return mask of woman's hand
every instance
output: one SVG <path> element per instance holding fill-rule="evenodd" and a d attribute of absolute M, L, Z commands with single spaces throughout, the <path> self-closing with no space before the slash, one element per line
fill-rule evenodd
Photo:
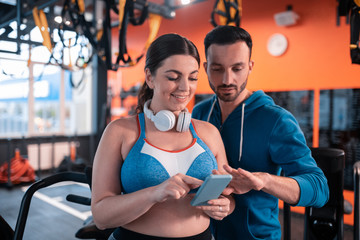
<path fill-rule="evenodd" d="M 230 214 L 232 211 L 231 212 L 230 200 L 226 197 L 222 195 L 217 199 L 215 199 L 208 201 L 208 204 L 210 205 L 204 206 L 197 206 L 196 208 L 203 210 L 208 216 L 216 220 L 221 220 Z"/>
<path fill-rule="evenodd" d="M 203 181 L 196 178 L 179 173 L 178 173 L 162 183 L 154 187 L 154 193 L 153 195 L 156 202 L 163 202 L 170 199 L 178 199 L 182 198 L 186 196 L 190 190 L 199 187 L 203 182 Z"/>

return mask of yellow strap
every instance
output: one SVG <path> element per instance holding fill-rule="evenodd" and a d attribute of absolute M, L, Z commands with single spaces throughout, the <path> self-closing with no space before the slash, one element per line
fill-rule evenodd
<path fill-rule="evenodd" d="M 350 49 L 357 49 L 358 47 L 358 45 L 356 44 L 350 44 Z"/>
<path fill-rule="evenodd" d="M 35 24 L 37 25 L 43 38 L 43 45 L 50 51 L 48 52 L 52 52 L 52 48 L 50 35 L 48 29 L 48 25 L 45 13 L 44 14 L 43 10 L 38 11 L 37 7 L 34 7 L 32 13 L 33 11 L 33 16 Z"/>
<path fill-rule="evenodd" d="M 35 24 L 37 25 L 35 26 L 38 26 L 41 32 L 41 24 L 40 19 L 38 14 L 38 10 L 37 7 L 34 7 L 32 11 Z"/>
<path fill-rule="evenodd" d="M 219 1 L 216 7 L 217 10 L 224 12 L 226 12 L 225 5 L 223 1 Z M 219 25 L 226 25 L 227 18 L 223 16 L 219 15 L 218 14 L 219 20 Z"/>
<path fill-rule="evenodd" d="M 85 11 L 85 5 L 84 0 L 78 0 L 78 3 L 80 14 L 83 14 Z"/>
<path fill-rule="evenodd" d="M 239 16 L 242 17 L 242 9 L 243 11 L 242 6 L 242 0 L 237 0 L 238 4 Z"/>
<path fill-rule="evenodd" d="M 50 35 L 48 29 L 48 24 L 46 16 L 43 10 L 40 10 L 39 13 L 40 19 L 43 29 L 44 34 L 43 36 L 44 40 L 43 45 L 47 47 L 50 52 L 52 52 L 52 48 Z"/>
<path fill-rule="evenodd" d="M 42 25 L 42 27 L 44 27 L 46 31 L 48 29 L 48 25 L 46 16 L 44 12 L 42 11 L 44 10 L 40 10 L 39 13 L 40 21 Z"/>
<path fill-rule="evenodd" d="M 119 0 L 119 6 L 118 4 L 119 12 L 118 16 L 119 22 L 119 30 L 121 29 L 124 16 L 125 6 L 126 0 Z"/>
<path fill-rule="evenodd" d="M 159 29 L 161 22 L 162 18 L 161 15 L 150 13 L 148 14 L 149 20 L 149 35 L 146 43 L 144 49 L 147 50 L 148 48 L 154 40 L 155 39 Z"/>
<path fill-rule="evenodd" d="M 148 14 L 149 26 L 149 35 L 144 47 L 143 53 L 141 54 L 144 54 L 148 48 L 155 39 L 157 35 L 160 25 L 162 19 L 161 15 L 150 13 Z M 133 60 L 128 63 L 128 66 L 133 66 L 137 64 L 137 60 Z"/>
<path fill-rule="evenodd" d="M 98 41 L 100 41 L 102 37 L 103 33 L 103 29 L 102 29 L 98 30 L 98 31 L 96 35 L 97 42 Z"/>
<path fill-rule="evenodd" d="M 359 7 L 360 7 L 360 0 L 354 0 L 355 4 Z"/>
<path fill-rule="evenodd" d="M 242 14 L 242 0 L 224 0 L 227 2 L 232 2 L 237 1 L 238 9 L 230 8 L 230 17 L 233 19 L 235 16 L 237 10 L 239 11 L 239 15 L 241 18 Z M 219 1 L 216 7 L 217 10 L 224 12 L 226 12 L 224 1 Z M 219 15 L 219 24 L 222 25 L 226 25 L 227 21 L 227 18 L 223 16 Z M 235 26 L 235 23 L 233 22 L 231 22 L 227 25 L 231 25 Z"/>

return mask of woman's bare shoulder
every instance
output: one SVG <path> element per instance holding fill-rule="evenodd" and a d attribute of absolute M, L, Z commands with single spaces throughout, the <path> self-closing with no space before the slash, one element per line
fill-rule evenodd
<path fill-rule="evenodd" d="M 218 130 L 215 126 L 208 122 L 201 120 L 196 119 L 192 119 L 192 121 L 197 133 L 198 133 L 201 138 L 206 137 L 217 135 L 216 136 L 220 135 Z"/>
<path fill-rule="evenodd" d="M 111 121 L 106 127 L 104 133 L 110 134 L 125 135 L 133 133 L 135 133 L 138 131 L 137 128 L 138 123 L 137 120 L 137 115 L 133 116 L 131 116 L 118 119 Z"/>
<path fill-rule="evenodd" d="M 224 148 L 219 130 L 213 125 L 210 123 L 203 121 L 194 119 L 193 122 L 194 128 L 195 128 L 198 135 L 210 149 L 212 151 L 216 158 L 219 164 L 223 165 L 221 164 L 226 161 L 226 157 Z"/>

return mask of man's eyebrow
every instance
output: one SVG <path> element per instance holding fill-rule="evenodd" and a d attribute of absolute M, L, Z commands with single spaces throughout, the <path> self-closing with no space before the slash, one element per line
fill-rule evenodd
<path fill-rule="evenodd" d="M 239 62 L 232 65 L 233 66 L 243 66 L 246 64 L 243 62 Z"/>
<path fill-rule="evenodd" d="M 246 64 L 243 62 L 238 62 L 231 65 L 232 66 L 243 66 Z M 222 66 L 222 64 L 214 62 L 209 65 L 211 66 Z"/>
<path fill-rule="evenodd" d="M 213 66 L 223 66 L 221 64 L 214 62 L 209 65 Z"/>

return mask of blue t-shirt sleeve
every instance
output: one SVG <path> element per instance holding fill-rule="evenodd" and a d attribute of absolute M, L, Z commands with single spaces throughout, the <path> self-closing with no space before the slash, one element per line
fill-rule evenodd
<path fill-rule="evenodd" d="M 321 207 L 326 204 L 329 198 L 329 190 L 326 177 L 323 172 L 317 165 L 314 159 L 311 155 L 311 150 L 307 147 L 305 138 L 295 118 L 288 111 L 283 111 L 276 123 L 271 135 L 269 148 L 272 161 L 281 166 L 286 176 L 294 179 L 298 182 L 300 189 L 300 198 L 296 206 L 308 206 Z"/>

